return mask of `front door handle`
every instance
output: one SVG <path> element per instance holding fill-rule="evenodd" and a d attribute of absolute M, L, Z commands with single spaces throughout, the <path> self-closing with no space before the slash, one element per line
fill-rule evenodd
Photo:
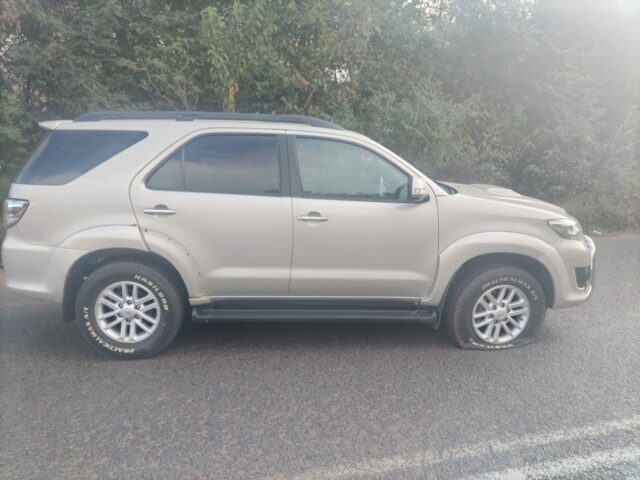
<path fill-rule="evenodd" d="M 314 211 L 310 212 L 306 215 L 301 215 L 296 217 L 298 221 L 311 222 L 325 222 L 329 220 L 328 217 L 323 216 L 318 212 Z"/>
<path fill-rule="evenodd" d="M 161 205 L 156 205 L 155 207 L 146 209 L 143 210 L 144 213 L 150 215 L 172 215 L 177 214 L 175 210 L 170 209 L 165 205 L 159 204 Z"/>

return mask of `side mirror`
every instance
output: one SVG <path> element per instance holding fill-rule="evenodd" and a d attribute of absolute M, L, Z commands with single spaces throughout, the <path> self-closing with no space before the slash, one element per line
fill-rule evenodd
<path fill-rule="evenodd" d="M 413 202 L 420 203 L 428 201 L 430 197 L 429 194 L 429 189 L 427 184 L 422 178 L 416 177 L 412 177 L 411 184 L 411 193 L 410 197 Z"/>

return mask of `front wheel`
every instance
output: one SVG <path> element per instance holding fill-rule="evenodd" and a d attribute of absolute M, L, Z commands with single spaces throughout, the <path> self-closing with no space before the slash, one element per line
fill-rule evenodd
<path fill-rule="evenodd" d="M 519 267 L 505 265 L 486 267 L 473 272 L 466 278 L 454 285 L 445 307 L 445 329 L 448 335 L 455 344 L 463 348 L 494 349 L 502 349 L 523 345 L 532 341 L 536 330 L 543 320 L 546 310 L 546 302 L 543 289 L 535 277 Z"/>
<path fill-rule="evenodd" d="M 164 274 L 156 269 L 147 265 L 135 262 L 115 262 L 103 266 L 94 271 L 84 282 L 79 290 L 76 302 L 76 316 L 79 329 L 83 337 L 93 346 L 101 352 L 113 357 L 124 358 L 140 358 L 152 356 L 164 350 L 175 338 L 182 324 L 185 310 L 183 300 L 178 290 Z"/>

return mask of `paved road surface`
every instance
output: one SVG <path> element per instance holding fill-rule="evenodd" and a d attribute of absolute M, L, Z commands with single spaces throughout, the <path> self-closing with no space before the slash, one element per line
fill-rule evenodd
<path fill-rule="evenodd" d="M 155 359 L 128 362 L 104 360 L 81 342 L 73 326 L 59 324 L 57 308 L 1 294 L 0 301 L 0 477 L 9 479 L 80 478 L 342 479 L 359 478 L 640 478 L 640 236 L 628 234 L 596 240 L 599 249 L 597 289 L 591 301 L 580 308 L 550 312 L 537 343 L 520 349 L 499 352 L 465 351 L 451 347 L 442 335 L 425 326 L 382 324 L 227 324 L 190 326 L 167 353 Z"/>

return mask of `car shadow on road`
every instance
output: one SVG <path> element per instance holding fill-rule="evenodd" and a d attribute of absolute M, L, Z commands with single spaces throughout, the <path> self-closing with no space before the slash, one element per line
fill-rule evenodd
<path fill-rule="evenodd" d="M 173 358 L 200 352 L 260 353 L 272 350 L 283 351 L 360 351 L 366 349 L 390 350 L 431 349 L 448 349 L 452 348 L 445 335 L 433 329 L 430 325 L 392 321 L 365 322 L 361 321 L 300 321 L 239 321 L 204 323 L 186 322 L 176 340 L 161 356 Z M 62 322 L 58 309 L 46 304 L 20 306 L 4 313 L 0 328 L 0 350 L 11 356 L 29 357 L 41 361 L 54 358 L 77 359 L 104 358 L 83 342 L 73 323 Z"/>
<path fill-rule="evenodd" d="M 380 322 L 333 321 L 329 322 L 300 320 L 296 322 L 288 321 L 284 322 L 272 321 L 266 322 L 244 321 L 205 323 L 188 322 L 171 349 L 177 353 L 184 349 L 220 348 L 231 348 L 235 351 L 245 349 L 253 351 L 270 349 L 305 350 L 343 348 L 357 349 L 364 348 L 390 349 L 399 348 L 450 348 L 450 344 L 442 333 L 425 324 L 407 323 L 394 321 Z"/>

